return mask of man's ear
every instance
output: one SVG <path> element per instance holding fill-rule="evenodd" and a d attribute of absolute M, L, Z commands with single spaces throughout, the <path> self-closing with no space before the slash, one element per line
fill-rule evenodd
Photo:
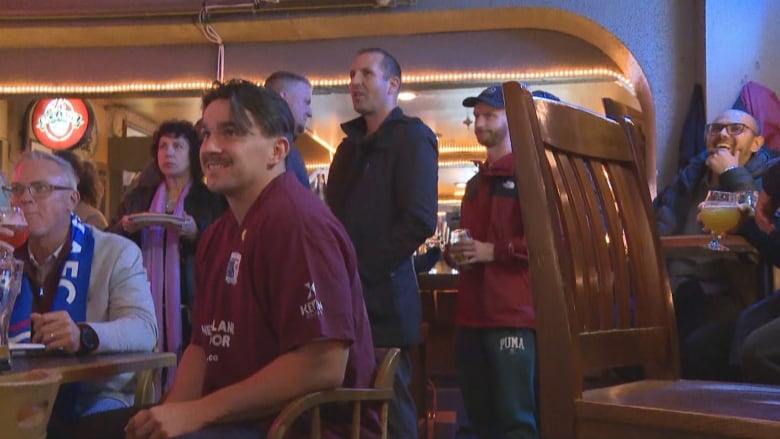
<path fill-rule="evenodd" d="M 400 91 L 401 81 L 399 77 L 395 76 L 394 76 L 389 79 L 389 88 L 388 90 L 389 94 L 393 95 L 397 95 Z"/>
<path fill-rule="evenodd" d="M 764 143 L 765 140 L 763 136 L 759 135 L 756 135 L 753 140 L 752 144 L 751 145 L 751 152 L 757 152 Z"/>
<path fill-rule="evenodd" d="M 75 206 L 79 203 L 80 199 L 80 193 L 76 190 L 74 190 L 70 192 L 69 200 L 72 204 L 72 208 L 71 210 L 75 209 Z"/>
<path fill-rule="evenodd" d="M 269 167 L 272 167 L 276 165 L 281 162 L 284 162 L 290 150 L 290 143 L 288 139 L 284 136 L 280 136 L 275 139 L 274 143 L 269 160 Z"/>

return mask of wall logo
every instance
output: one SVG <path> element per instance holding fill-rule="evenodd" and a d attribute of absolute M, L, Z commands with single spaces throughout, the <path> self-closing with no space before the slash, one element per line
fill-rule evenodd
<path fill-rule="evenodd" d="M 92 122 L 88 105 L 84 100 L 76 99 L 55 98 L 41 100 L 36 103 L 32 113 L 32 126 L 35 136 L 41 144 L 52 149 L 66 149 L 76 146 L 86 138 Z"/>

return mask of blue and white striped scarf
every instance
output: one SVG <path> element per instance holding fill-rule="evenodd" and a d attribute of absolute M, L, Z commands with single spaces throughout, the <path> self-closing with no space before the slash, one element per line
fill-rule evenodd
<path fill-rule="evenodd" d="M 59 283 L 54 300 L 51 311 L 66 310 L 74 322 L 82 322 L 86 320 L 86 306 L 92 262 L 94 251 L 94 239 L 91 228 L 81 222 L 77 215 L 71 213 L 71 247 L 70 252 L 62 267 Z M 28 277 L 24 275 L 22 282 L 21 292 L 16 300 L 9 325 L 9 342 L 14 343 L 30 342 L 31 337 L 31 325 L 30 318 L 33 302 L 33 291 Z"/>

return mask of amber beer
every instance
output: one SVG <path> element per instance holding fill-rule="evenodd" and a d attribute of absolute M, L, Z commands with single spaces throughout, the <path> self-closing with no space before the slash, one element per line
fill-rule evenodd
<path fill-rule="evenodd" d="M 468 229 L 456 229 L 451 232 L 450 237 L 450 245 L 455 244 L 461 242 L 465 242 L 473 240 Z M 458 266 L 463 265 L 468 263 L 468 258 L 461 252 L 452 252 L 451 256 L 453 260 Z"/>
<path fill-rule="evenodd" d="M 0 240 L 4 241 L 15 248 L 19 247 L 25 243 L 28 237 L 28 227 L 25 225 L 4 225 L 2 226 L 10 230 L 14 233 L 12 236 L 6 236 L 4 235 L 0 236 Z"/>
<path fill-rule="evenodd" d="M 709 229 L 714 233 L 718 235 L 722 235 L 735 227 L 739 224 L 740 216 L 739 208 L 735 204 L 725 205 L 713 205 L 705 203 L 701 208 L 700 218 L 705 227 Z"/>
<path fill-rule="evenodd" d="M 6 206 L 4 207 L 0 207 L 0 226 L 1 226 L 13 232 L 13 236 L 0 235 L 0 240 L 5 241 L 14 248 L 18 248 L 26 242 L 29 233 L 27 224 L 21 209 L 22 208 Z"/>

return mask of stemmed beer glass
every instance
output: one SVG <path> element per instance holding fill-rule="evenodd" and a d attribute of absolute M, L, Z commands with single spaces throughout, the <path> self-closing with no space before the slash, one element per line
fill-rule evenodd
<path fill-rule="evenodd" d="M 21 208 L 17 206 L 0 206 L 0 226 L 8 229 L 12 231 L 14 235 L 10 236 L 0 235 L 0 240 L 4 241 L 13 247 L 17 248 L 24 244 L 28 237 L 28 225 Z"/>
<path fill-rule="evenodd" d="M 727 232 L 737 226 L 740 220 L 741 214 L 739 207 L 738 194 L 734 192 L 714 191 L 708 191 L 707 196 L 701 206 L 700 215 L 700 219 L 706 228 L 710 229 L 712 236 L 712 240 L 708 243 L 703 246 L 713 251 L 731 251 L 719 242 Z"/>

